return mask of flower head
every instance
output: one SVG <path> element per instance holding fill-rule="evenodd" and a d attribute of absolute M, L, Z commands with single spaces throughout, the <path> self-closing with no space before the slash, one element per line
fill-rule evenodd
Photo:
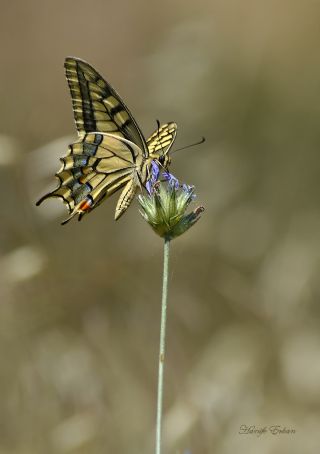
<path fill-rule="evenodd" d="M 185 214 L 186 210 L 189 205 L 195 198 L 194 187 L 186 184 L 181 185 L 176 177 L 167 171 L 161 172 L 156 162 L 152 161 L 151 175 L 146 185 L 147 194 L 141 195 L 138 198 L 141 208 L 140 212 L 143 217 L 151 226 L 156 233 L 162 237 L 173 239 L 187 231 L 193 224 L 199 220 L 201 213 L 205 210 L 201 205 L 189 214 Z"/>

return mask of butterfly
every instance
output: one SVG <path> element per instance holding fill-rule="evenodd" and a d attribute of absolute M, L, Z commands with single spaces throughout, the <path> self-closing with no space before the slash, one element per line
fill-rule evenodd
<path fill-rule="evenodd" d="M 115 211 L 115 220 L 119 219 L 127 209 L 132 201 L 138 189 L 144 187 L 150 178 L 152 161 L 156 161 L 162 168 L 167 169 L 170 163 L 170 157 L 168 153 L 176 137 L 177 129 L 176 123 L 170 122 L 162 125 L 158 124 L 158 128 L 146 141 L 136 121 L 121 98 L 112 86 L 102 78 L 96 70 L 86 62 L 80 59 L 68 56 L 65 61 L 65 69 L 72 100 L 74 117 L 78 134 L 78 140 L 69 146 L 67 154 L 60 159 L 62 166 L 55 176 L 60 180 L 58 187 L 39 199 L 36 205 L 40 205 L 45 199 L 53 197 L 61 198 L 68 208 L 69 216 L 62 224 L 66 223 L 78 214 L 78 221 L 86 214 L 90 212 L 104 200 L 117 191 L 122 189 Z"/>

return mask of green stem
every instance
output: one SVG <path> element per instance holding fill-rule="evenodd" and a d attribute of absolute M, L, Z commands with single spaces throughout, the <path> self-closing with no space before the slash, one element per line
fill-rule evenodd
<path fill-rule="evenodd" d="M 158 374 L 158 383 L 157 406 L 156 438 L 156 445 L 155 454 L 161 454 L 161 445 L 162 423 L 163 394 L 163 380 L 164 372 L 165 350 L 166 326 L 167 299 L 168 293 L 168 283 L 169 261 L 169 253 L 170 239 L 166 238 L 165 237 L 164 246 L 163 278 L 162 293 L 161 314 L 160 337 L 159 367 Z"/>

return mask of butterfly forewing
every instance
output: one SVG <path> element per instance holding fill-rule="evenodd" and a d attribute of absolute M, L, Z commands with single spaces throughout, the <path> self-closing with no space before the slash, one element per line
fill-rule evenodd
<path fill-rule="evenodd" d="M 81 135 L 87 132 L 103 132 L 115 134 L 125 138 L 136 144 L 141 148 L 145 155 L 147 154 L 147 147 L 143 135 L 129 110 L 121 98 L 117 93 L 99 74 L 96 70 L 87 63 L 79 59 L 68 57 L 65 61 L 65 69 L 72 99 L 75 120 L 78 132 Z"/>
<path fill-rule="evenodd" d="M 168 153 L 176 137 L 177 131 L 177 125 L 173 122 L 169 122 L 169 123 L 162 125 L 148 138 L 147 143 L 148 148 L 150 157 L 155 158 L 164 155 Z"/>

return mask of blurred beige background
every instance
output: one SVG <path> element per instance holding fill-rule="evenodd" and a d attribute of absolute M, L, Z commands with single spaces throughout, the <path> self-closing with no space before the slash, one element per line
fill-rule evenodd
<path fill-rule="evenodd" d="M 51 454 L 153 453 L 162 258 L 162 244 L 140 217 L 136 202 L 117 224 L 112 220 L 117 197 L 109 200 L 82 221 L 59 226 L 67 211 L 59 201 L 49 201 L 37 209 L 33 202 L 49 188 L 54 188 L 58 159 L 76 136 L 69 93 L 63 70 L 64 57 L 70 54 L 87 60 L 120 92 L 147 136 L 155 129 L 155 119 L 179 123 L 178 148 L 206 136 L 206 144 L 174 154 L 172 171 L 183 181 L 196 186 L 198 201 L 207 209 L 197 226 L 172 244 L 165 396 L 164 453 L 171 454 L 314 454 L 320 452 L 320 283 L 320 189 L 320 3 L 316 1 L 183 0 L 169 1 L 12 1 L 1 0 L 0 31 L 1 52 L 0 89 L 0 191 L 1 195 L 0 376 L 0 454 Z M 297 431 L 293 434 L 239 434 L 241 424 L 261 428 L 276 425 Z"/>

